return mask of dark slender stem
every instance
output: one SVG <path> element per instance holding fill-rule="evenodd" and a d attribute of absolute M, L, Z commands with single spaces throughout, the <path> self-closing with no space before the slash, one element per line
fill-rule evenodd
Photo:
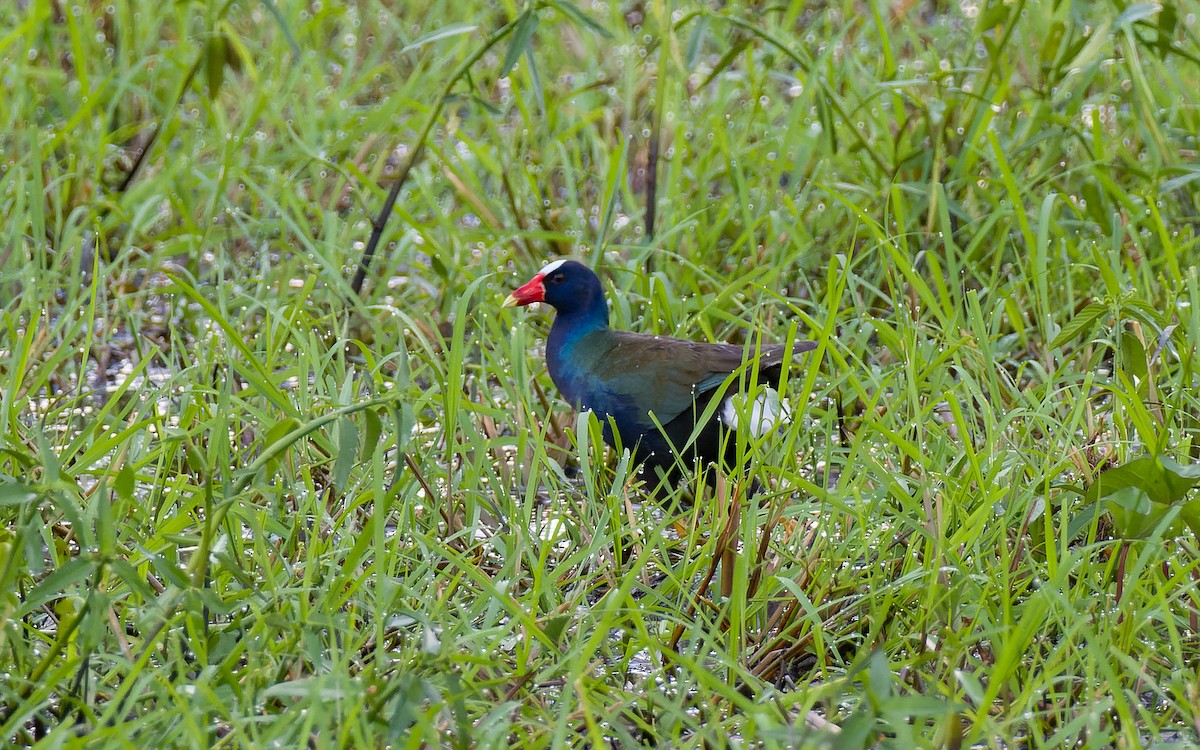
<path fill-rule="evenodd" d="M 351 284 L 351 289 L 356 295 L 360 295 L 368 269 L 373 259 L 387 222 L 394 208 L 397 198 L 411 171 L 421 157 L 430 133 L 441 114 L 447 99 L 458 82 L 469 72 L 470 68 L 490 50 L 493 46 L 510 33 L 526 14 L 536 12 L 535 7 L 527 10 L 486 38 L 483 44 L 464 60 L 450 77 L 429 113 L 425 121 L 412 154 L 389 191 L 381 211 L 374 220 L 371 234 Z"/>
<path fill-rule="evenodd" d="M 165 128 L 171 114 L 177 111 L 205 60 L 208 53 L 207 45 L 202 45 L 193 64 L 179 90 L 174 106 L 167 114 L 159 125 L 153 129 L 147 141 L 136 157 L 133 165 L 115 191 L 120 194 L 125 193 L 141 169 L 146 157 L 153 147 L 159 135 Z M 224 19 L 234 0 L 228 0 L 215 17 L 214 22 Z M 217 92 L 211 92 L 210 96 L 215 98 Z"/>
<path fill-rule="evenodd" d="M 655 234 L 657 195 L 657 168 L 659 156 L 660 144 L 661 111 L 662 101 L 657 101 L 652 105 L 651 120 L 651 132 L 648 153 L 646 188 L 645 232 L 647 245 L 652 244 Z M 653 272 L 653 255 L 647 257 L 646 264 L 646 272 Z M 659 70 L 659 76 L 664 76 L 663 70 Z"/>
<path fill-rule="evenodd" d="M 740 535 L 741 515 L 741 505 L 740 500 L 744 491 L 744 482 L 734 482 L 721 471 L 718 472 L 718 502 L 723 501 L 727 514 L 726 521 L 719 540 L 719 555 L 721 559 L 721 567 L 720 592 L 723 598 L 727 600 L 733 595 L 734 573 L 738 554 L 737 542 Z"/>
<path fill-rule="evenodd" d="M 132 166 L 116 189 L 117 194 L 125 193 L 138 174 L 147 156 L 155 144 L 160 133 L 164 130 L 170 115 L 169 112 L 158 125 L 152 129 L 146 141 L 138 153 Z M 182 100 L 191 86 L 205 58 L 205 50 L 202 48 L 188 74 L 180 88 L 175 104 L 171 112 L 176 111 L 182 103 Z"/>
<path fill-rule="evenodd" d="M 751 21 L 733 15 L 706 13 L 712 19 L 722 21 L 741 28 L 774 47 L 793 61 L 807 74 L 812 75 L 813 62 L 795 51 L 781 39 L 759 27 Z M 829 104 L 843 121 L 861 149 L 866 153 L 881 172 L 887 173 L 891 172 L 884 159 L 864 134 L 850 124 L 853 120 L 834 90 L 822 79 L 818 76 L 816 83 L 823 91 Z"/>
<path fill-rule="evenodd" d="M 1200 633 L 1200 611 L 1198 611 L 1194 597 L 1190 601 L 1189 623 L 1191 627 L 1193 634 Z M 1192 574 L 1193 579 L 1197 584 L 1200 589 L 1200 571 L 1193 569 Z"/>

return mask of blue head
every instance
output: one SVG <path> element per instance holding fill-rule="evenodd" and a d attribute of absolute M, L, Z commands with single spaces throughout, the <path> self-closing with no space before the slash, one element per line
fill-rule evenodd
<path fill-rule="evenodd" d="M 528 282 L 513 292 L 505 301 L 503 306 L 523 306 L 535 302 L 544 302 L 555 308 L 558 314 L 554 327 L 562 325 L 572 328 L 585 329 L 606 328 L 608 324 L 608 310 L 599 278 L 586 266 L 574 260 L 561 259 L 549 263 Z"/>
<path fill-rule="evenodd" d="M 561 259 L 547 264 L 528 282 L 516 290 L 504 301 L 503 306 L 521 306 L 536 302 L 544 302 L 554 307 L 557 313 L 547 339 L 546 352 L 547 367 L 552 379 L 566 400 L 579 408 L 597 408 L 605 414 L 609 409 L 603 408 L 606 389 L 597 379 L 595 367 L 607 348 L 608 324 L 608 309 L 599 279 L 588 267 L 576 261 Z"/>

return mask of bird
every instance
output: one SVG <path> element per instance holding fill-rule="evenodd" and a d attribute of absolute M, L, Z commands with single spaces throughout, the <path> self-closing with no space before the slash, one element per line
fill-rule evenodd
<path fill-rule="evenodd" d="M 550 305 L 556 312 L 546 343 L 546 363 L 551 379 L 564 399 L 578 411 L 592 410 L 598 417 L 606 443 L 614 448 L 627 447 L 654 496 L 674 488 L 684 476 L 684 466 L 716 464 L 727 472 L 737 466 L 736 442 L 728 432 L 737 428 L 739 418 L 750 417 L 749 431 L 760 438 L 786 413 L 776 392 L 768 387 L 779 386 L 787 345 L 707 343 L 609 328 L 609 310 L 599 277 L 581 261 L 554 259 L 506 298 L 500 307 L 523 306 L 538 302 Z M 766 386 L 748 407 L 739 397 L 738 378 L 749 381 L 751 375 Z M 791 349 L 796 355 L 815 349 L 818 343 L 801 339 Z M 711 400 L 719 396 L 723 400 L 710 411 Z M 709 416 L 697 431 L 698 419 Z"/>

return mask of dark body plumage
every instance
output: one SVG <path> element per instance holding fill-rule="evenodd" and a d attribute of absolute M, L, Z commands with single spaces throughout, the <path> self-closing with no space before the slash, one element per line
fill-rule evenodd
<path fill-rule="evenodd" d="M 653 485 L 658 469 L 670 485 L 678 479 L 676 451 L 686 446 L 713 397 L 720 392 L 724 398 L 739 392 L 736 382 L 722 390 L 721 385 L 742 366 L 747 381 L 753 373 L 758 381 L 777 387 L 786 350 L 785 345 L 761 345 L 755 353 L 738 345 L 704 343 L 609 329 L 608 310 L 599 279 L 589 268 L 575 261 L 560 261 L 550 264 L 506 301 L 505 305 L 545 301 L 558 311 L 547 340 L 546 355 L 549 374 L 564 398 L 578 410 L 592 409 L 603 425 L 606 442 L 628 448 Z M 685 463 L 719 461 L 724 446 L 726 466 L 734 464 L 735 440 L 723 440 L 722 406 L 718 405 L 684 455 Z M 815 342 L 801 340 L 792 349 L 796 354 L 815 348 Z M 613 423 L 620 441 L 612 432 Z"/>

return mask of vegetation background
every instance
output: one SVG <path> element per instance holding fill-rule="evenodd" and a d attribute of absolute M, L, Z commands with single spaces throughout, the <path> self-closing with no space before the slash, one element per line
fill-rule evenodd
<path fill-rule="evenodd" d="M 38 747 L 804 746 L 1196 746 L 1200 722 L 1196 515 L 1189 494 L 1200 453 L 1195 354 L 1200 318 L 1196 244 L 1200 65 L 1196 3 L 814 0 L 808 3 L 584 2 L 86 2 L 2 0 L 0 31 L 0 621 L 0 742 Z M 752 472 L 769 490 L 748 501 L 729 489 L 673 519 L 638 500 L 621 457 L 598 450 L 595 432 L 554 397 L 538 353 L 549 315 L 498 309 L 507 292 L 556 255 L 579 256 L 604 274 L 617 326 L 701 339 L 815 337 L 823 345 L 792 372 L 793 424 L 757 448 Z M 382 238 L 359 295 L 351 282 L 374 226 Z M 395 185 L 395 210 L 375 222 Z"/>

